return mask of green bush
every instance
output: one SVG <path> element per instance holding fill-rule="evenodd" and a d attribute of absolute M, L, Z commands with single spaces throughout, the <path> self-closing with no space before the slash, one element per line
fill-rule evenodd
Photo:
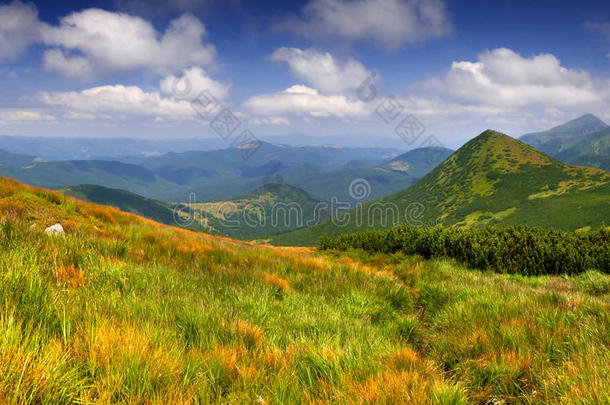
<path fill-rule="evenodd" d="M 499 272 L 529 275 L 556 274 L 575 274 L 593 269 L 610 274 L 610 231 L 605 229 L 583 232 L 569 232 L 519 226 L 515 227 L 487 227 L 483 228 L 443 227 L 417 227 L 401 226 L 387 230 L 346 234 L 333 239 L 323 236 L 320 240 L 318 246 L 320 250 L 332 249 L 337 250 L 360 249 L 373 253 L 391 253 L 418 254 L 426 258 L 436 258 L 449 257 L 474 268 L 487 269 Z"/>

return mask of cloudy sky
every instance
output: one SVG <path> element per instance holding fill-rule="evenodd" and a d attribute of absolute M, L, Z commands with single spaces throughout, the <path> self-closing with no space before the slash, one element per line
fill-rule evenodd
<path fill-rule="evenodd" d="M 414 120 L 445 145 L 454 147 L 489 127 L 514 135 L 545 128 L 591 111 L 610 122 L 610 9 L 606 1 L 360 0 L 253 1 L 243 0 L 177 0 L 171 1 L 117 0 L 111 1 L 0 2 L 0 134 L 13 135 L 178 138 L 219 136 L 211 125 L 221 111 L 260 138 L 281 134 L 303 134 L 321 137 L 367 135 L 368 141 L 397 138 L 396 127 Z"/>

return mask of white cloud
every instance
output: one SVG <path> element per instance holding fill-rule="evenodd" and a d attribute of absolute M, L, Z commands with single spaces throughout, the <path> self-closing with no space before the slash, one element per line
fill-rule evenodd
<path fill-rule="evenodd" d="M 88 117 L 103 115 L 115 117 L 136 116 L 143 116 L 160 117 L 170 119 L 192 119 L 195 114 L 188 101 L 165 98 L 156 92 L 146 92 L 136 86 L 108 85 L 86 89 L 80 92 L 41 92 L 36 97 L 39 102 L 51 107 L 67 109 L 69 117 L 81 119 Z"/>
<path fill-rule="evenodd" d="M 59 49 L 52 49 L 44 52 L 44 65 L 49 70 L 58 72 L 70 78 L 83 79 L 90 79 L 93 75 L 93 71 L 94 69 L 89 59 L 81 56 L 66 57 L 63 51 Z"/>
<path fill-rule="evenodd" d="M 106 114 L 100 114 L 84 113 L 73 111 L 69 111 L 63 114 L 62 113 L 62 118 L 70 120 L 87 120 L 108 119 L 112 119 L 113 116 Z"/>
<path fill-rule="evenodd" d="M 229 94 L 231 87 L 230 85 L 221 83 L 210 78 L 202 68 L 198 67 L 191 67 L 183 70 L 182 75 L 178 77 L 173 75 L 168 76 L 160 81 L 160 88 L 163 93 L 172 97 L 192 100 L 198 97 L 203 91 L 207 91 L 218 100 L 226 98 Z"/>
<path fill-rule="evenodd" d="M 7 5 L 0 5 L 0 62 L 14 59 L 25 50 L 38 38 L 38 14 L 36 8 L 32 5 L 22 3 L 19 1 L 14 1 Z"/>
<path fill-rule="evenodd" d="M 559 107 L 581 106 L 598 103 L 607 97 L 608 83 L 597 83 L 588 72 L 572 70 L 562 66 L 557 58 L 551 54 L 542 54 L 527 58 L 505 48 L 500 48 L 479 54 L 477 62 L 463 61 L 453 63 L 448 73 L 442 77 L 429 80 L 413 87 L 431 96 L 437 96 L 443 100 L 466 106 L 516 108 L 528 106 Z"/>
<path fill-rule="evenodd" d="M 377 44 L 384 48 L 394 49 L 402 46 L 407 43 L 415 43 L 448 35 L 452 29 L 443 0 L 311 0 L 303 7 L 301 18 L 290 18 L 279 26 L 280 29 L 287 30 L 306 37 L 340 39 L 351 41 L 369 41 Z"/>
<path fill-rule="evenodd" d="M 11 108 L 9 109 L 0 109 L 0 123 L 7 124 L 11 123 L 11 124 L 28 122 L 45 121 L 51 121 L 56 120 L 54 116 L 41 112 L 33 110 L 29 110 L 15 109 Z"/>
<path fill-rule="evenodd" d="M 333 116 L 341 118 L 363 116 L 370 114 L 364 103 L 358 100 L 351 100 L 342 95 L 325 95 L 321 94 L 316 90 L 303 85 L 295 85 L 279 93 L 265 94 L 252 97 L 245 102 L 244 106 L 255 114 L 276 116 L 279 115 L 292 114 L 304 116 L 321 117 L 328 117 Z"/>
<path fill-rule="evenodd" d="M 157 32 L 151 23 L 141 18 L 122 13 L 109 12 L 99 9 L 88 9 L 83 11 L 73 13 L 61 19 L 58 27 L 42 23 L 41 30 L 42 40 L 46 45 L 61 47 L 45 54 L 45 63 L 48 69 L 62 72 L 69 76 L 79 76 L 86 79 L 96 75 L 140 69 L 147 69 L 159 74 L 165 74 L 191 65 L 206 66 L 214 60 L 215 50 L 214 45 L 202 43 L 206 33 L 204 25 L 197 18 L 186 14 L 171 21 L 164 33 Z"/>
<path fill-rule="evenodd" d="M 323 52 L 313 49 L 302 50 L 297 48 L 291 48 L 283 47 L 277 49 L 271 56 L 271 60 L 287 63 L 295 76 L 299 79 L 319 90 L 326 93 L 340 93 L 358 88 L 366 78 L 372 74 L 358 61 L 353 59 L 349 59 L 342 61 L 337 60 L 334 56 L 327 52 Z"/>
<path fill-rule="evenodd" d="M 287 119 L 283 117 L 257 117 L 250 120 L 249 119 L 249 124 L 258 126 L 261 125 L 276 125 L 291 126 L 291 122 Z"/>

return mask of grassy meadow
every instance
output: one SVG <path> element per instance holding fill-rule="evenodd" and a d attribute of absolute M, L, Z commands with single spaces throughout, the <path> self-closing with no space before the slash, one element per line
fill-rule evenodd
<path fill-rule="evenodd" d="M 165 226 L 112 208 L 87 203 L 0 178 L 0 403 L 35 404 L 80 403 L 212 403 L 291 404 L 308 403 L 419 404 L 610 404 L 610 276 L 591 270 L 575 276 L 529 277 L 471 270 L 449 259 L 426 260 L 401 254 L 371 254 L 353 250 L 344 252 L 262 246 Z M 46 236 L 43 228 L 60 221 L 67 232 L 62 236 Z"/>

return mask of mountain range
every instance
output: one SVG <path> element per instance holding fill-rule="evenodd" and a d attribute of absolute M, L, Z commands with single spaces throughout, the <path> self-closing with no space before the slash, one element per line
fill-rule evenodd
<path fill-rule="evenodd" d="M 400 223 L 415 225 L 455 225 L 468 226 L 518 224 L 571 230 L 583 228 L 596 228 L 610 222 L 610 173 L 599 169 L 567 165 L 520 141 L 498 132 L 487 130 L 467 143 L 413 186 L 394 194 L 357 207 L 329 221 L 310 228 L 296 231 L 274 237 L 272 242 L 280 244 L 314 244 L 321 235 L 335 236 L 347 232 L 387 228 Z"/>
<path fill-rule="evenodd" d="M 610 170 L 610 127 L 593 114 L 587 114 L 578 118 L 543 132 L 534 133 L 523 135 L 520 140 L 566 163 L 599 168 L 607 171 Z"/>
<path fill-rule="evenodd" d="M 377 198 L 405 188 L 431 169 L 451 151 L 445 149 L 425 148 L 401 155 L 399 150 L 379 148 L 347 148 L 335 146 L 295 146 L 279 145 L 260 142 L 247 149 L 248 145 L 212 151 L 171 152 L 161 156 L 134 158 L 120 161 L 100 160 L 47 161 L 32 155 L 24 155 L 5 152 L 0 155 L 0 175 L 14 178 L 29 184 L 51 188 L 65 187 L 84 184 L 92 184 L 110 188 L 121 189 L 147 197 L 164 201 L 187 201 L 194 192 L 198 202 L 224 201 L 250 192 L 267 183 L 280 182 L 298 187 L 319 200 L 329 200 L 334 196 L 338 198 L 349 198 L 349 184 L 355 178 L 364 178 L 370 181 L 373 191 L 366 199 Z"/>
<path fill-rule="evenodd" d="M 546 131 L 524 135 L 518 140 L 492 130 L 485 131 L 455 152 L 445 148 L 421 148 L 402 153 L 396 149 L 325 146 L 293 146 L 260 142 L 212 151 L 169 152 L 160 156 L 142 156 L 118 160 L 86 160 L 46 161 L 35 155 L 0 151 L 0 174 L 36 185 L 61 189 L 64 193 L 94 202 L 110 205 L 168 224 L 176 224 L 174 212 L 191 228 L 222 235 L 246 239 L 268 239 L 277 244 L 313 244 L 323 234 L 335 235 L 349 231 L 386 228 L 395 224 L 476 226 L 499 224 L 521 224 L 566 229 L 597 228 L 610 221 L 609 175 L 605 170 L 609 161 L 610 127 L 591 113 Z M 354 183 L 363 188 L 356 196 L 352 187 Z M 244 223 L 244 218 L 258 222 L 254 227 Z M 279 214 L 288 217 L 278 220 L 276 207 L 283 207 Z M 341 214 L 329 221 L 331 215 Z"/>

